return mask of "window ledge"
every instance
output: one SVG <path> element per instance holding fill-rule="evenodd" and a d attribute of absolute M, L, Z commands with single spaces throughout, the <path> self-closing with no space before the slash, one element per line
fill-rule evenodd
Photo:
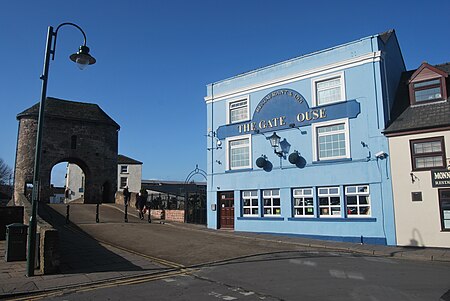
<path fill-rule="evenodd" d="M 345 218 L 341 217 L 340 218 L 324 217 L 305 218 L 295 217 L 291 217 L 293 218 L 288 218 L 288 221 L 311 221 L 315 222 L 319 221 L 338 222 L 376 222 L 377 220 L 376 218 L 368 217 L 354 217 L 348 218 L 350 217 Z"/>
<path fill-rule="evenodd" d="M 334 163 L 347 162 L 352 161 L 352 158 L 342 158 L 340 159 L 333 159 L 329 160 L 313 161 L 312 164 L 315 165 L 325 164 Z"/>
<path fill-rule="evenodd" d="M 242 172 L 251 171 L 254 169 L 252 168 L 244 168 L 240 169 L 236 169 L 230 170 L 226 170 L 225 173 L 229 173 Z"/>
<path fill-rule="evenodd" d="M 266 220 L 277 221 L 283 221 L 284 219 L 284 217 L 253 217 L 249 217 L 245 216 L 247 217 L 237 217 L 237 220 L 263 220 L 268 221 Z"/>

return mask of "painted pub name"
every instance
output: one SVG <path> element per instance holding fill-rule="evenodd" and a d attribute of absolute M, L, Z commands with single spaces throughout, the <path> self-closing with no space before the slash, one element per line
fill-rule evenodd
<path fill-rule="evenodd" d="M 281 126 L 286 126 L 286 116 L 282 116 L 264 120 L 257 122 L 252 122 L 238 125 L 238 129 L 239 133 L 245 133 L 257 130 L 260 130 L 268 128 L 275 128 Z M 297 114 L 296 119 L 298 122 L 303 123 L 307 121 L 319 120 L 327 117 L 326 108 L 322 108 L 320 109 L 314 109 L 306 112 L 302 112 Z"/>

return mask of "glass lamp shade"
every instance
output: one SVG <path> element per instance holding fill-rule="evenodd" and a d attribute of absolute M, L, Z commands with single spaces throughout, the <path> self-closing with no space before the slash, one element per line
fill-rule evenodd
<path fill-rule="evenodd" d="M 274 148 L 278 148 L 280 143 L 280 138 L 282 137 L 279 137 L 276 133 L 275 131 L 271 136 L 267 138 L 270 142 L 271 146 Z"/>
<path fill-rule="evenodd" d="M 82 70 L 83 70 L 89 65 L 95 64 L 96 63 L 96 59 L 89 54 L 89 48 L 86 46 L 80 46 L 79 50 L 78 52 L 71 55 L 70 54 L 70 59 L 77 64 L 78 67 Z"/>

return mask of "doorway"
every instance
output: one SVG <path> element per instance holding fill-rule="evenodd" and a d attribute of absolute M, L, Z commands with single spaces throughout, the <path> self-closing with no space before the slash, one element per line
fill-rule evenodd
<path fill-rule="evenodd" d="M 225 192 L 218 192 L 218 201 L 220 210 L 219 211 L 218 225 L 218 229 L 234 229 L 234 191 L 227 191 Z"/>

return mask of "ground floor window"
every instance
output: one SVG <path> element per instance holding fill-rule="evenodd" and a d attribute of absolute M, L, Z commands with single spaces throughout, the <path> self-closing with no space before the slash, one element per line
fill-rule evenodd
<path fill-rule="evenodd" d="M 439 193 L 439 203 L 441 219 L 441 223 L 442 231 L 450 231 L 450 189 L 446 189 L 444 190 L 440 190 Z"/>
<path fill-rule="evenodd" d="M 314 215 L 314 211 L 313 192 L 312 188 L 299 188 L 293 190 L 294 210 L 294 216 L 297 217 L 313 217 Z"/>
<path fill-rule="evenodd" d="M 243 191 L 242 194 L 242 200 L 243 216 L 258 216 L 259 210 L 258 211 L 259 206 L 258 201 L 258 197 L 257 190 L 253 190 L 249 191 Z"/>
<path fill-rule="evenodd" d="M 263 190 L 263 196 L 264 212 L 264 216 L 280 216 L 281 214 L 280 192 L 279 189 L 272 189 L 270 190 Z"/>
<path fill-rule="evenodd" d="M 318 189 L 319 211 L 320 217 L 330 217 L 328 216 L 337 217 L 341 217 L 341 210 L 340 191 L 339 187 L 319 187 Z"/>
<path fill-rule="evenodd" d="M 349 217 L 366 216 L 370 216 L 369 187 L 368 185 L 360 185 L 356 186 L 345 186 L 345 197 L 347 209 L 347 214 Z"/>

